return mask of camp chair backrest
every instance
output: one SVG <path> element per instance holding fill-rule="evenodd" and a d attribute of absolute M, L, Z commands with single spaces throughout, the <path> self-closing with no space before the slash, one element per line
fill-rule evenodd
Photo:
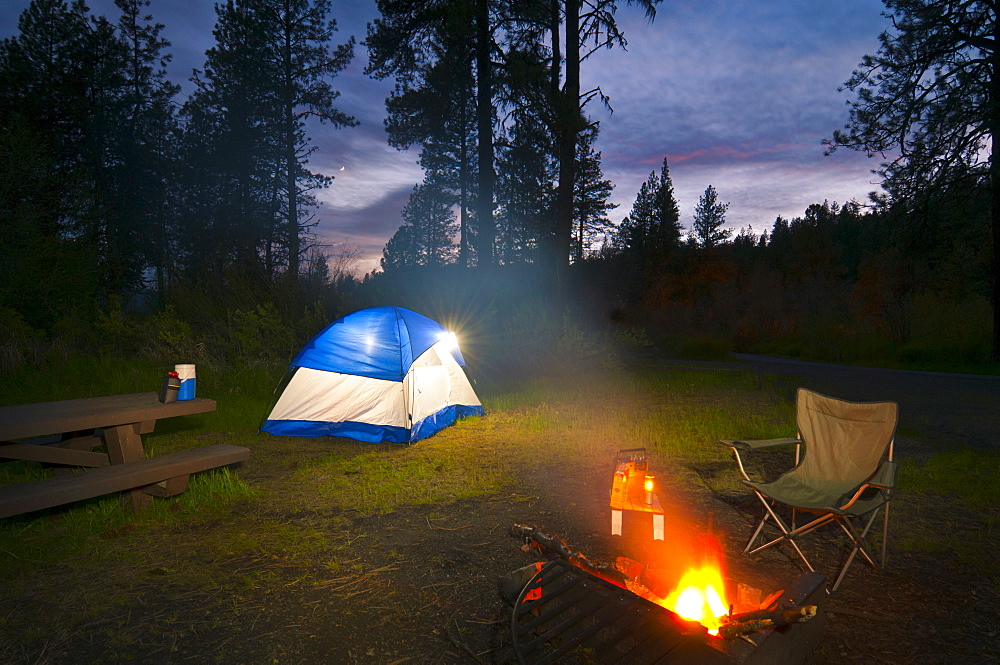
<path fill-rule="evenodd" d="M 829 483 L 846 487 L 856 487 L 873 475 L 887 454 L 889 445 L 893 438 L 898 418 L 898 408 L 895 402 L 854 403 L 829 397 L 799 387 L 797 395 L 797 425 L 804 444 L 804 454 L 795 472 L 804 482 L 813 481 L 818 485 Z"/>

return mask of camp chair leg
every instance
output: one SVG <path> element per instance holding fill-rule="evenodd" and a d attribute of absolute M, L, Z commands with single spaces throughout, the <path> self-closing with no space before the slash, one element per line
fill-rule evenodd
<path fill-rule="evenodd" d="M 754 543 L 763 529 L 765 524 L 769 518 L 769 515 L 766 511 L 748 542 L 743 552 L 744 555 L 748 555 Z"/>
<path fill-rule="evenodd" d="M 750 555 L 784 541 L 788 542 L 793 547 L 810 571 L 815 572 L 809 561 L 795 541 L 793 537 L 812 531 L 825 521 L 824 516 L 796 530 L 790 530 L 773 509 L 769 502 L 759 492 L 755 492 L 767 511 L 750 542 L 744 551 L 744 555 Z M 753 542 L 757 537 L 767 520 L 768 516 L 773 519 L 783 535 L 755 548 L 751 549 Z"/>
<path fill-rule="evenodd" d="M 883 544 L 883 553 L 881 561 L 882 565 L 876 564 L 873 555 L 869 550 L 866 541 L 867 535 L 877 516 L 878 508 L 876 508 L 868 519 L 860 533 L 850 521 L 850 517 L 842 517 L 836 521 L 849 537 L 853 544 L 853 548 L 833 585 L 829 588 L 830 593 L 836 591 L 858 552 L 869 562 L 875 570 L 882 571 L 884 567 L 884 540 Z M 882 535 L 885 536 L 885 530 Z"/>
<path fill-rule="evenodd" d="M 854 527 L 850 523 L 846 517 L 843 521 L 838 521 L 854 542 L 854 546 L 839 574 L 829 591 L 831 593 L 836 591 L 851 565 L 857 553 L 860 551 L 865 558 L 874 566 L 878 569 L 867 552 L 863 542 L 864 535 L 859 535 Z M 870 526 L 871 520 L 870 520 L 864 531 L 867 532 L 867 526 Z"/>
<path fill-rule="evenodd" d="M 883 530 L 881 546 L 881 555 L 880 562 L 883 569 L 885 568 L 887 551 L 888 532 L 889 520 L 889 502 L 887 501 L 884 505 L 884 511 Z"/>
<path fill-rule="evenodd" d="M 840 584 L 858 551 L 856 546 L 852 551 L 840 572 L 833 585 L 828 589 L 828 593 L 832 593 L 836 591 Z"/>
<path fill-rule="evenodd" d="M 860 534 L 847 517 L 841 518 L 838 522 L 853 543 L 856 550 L 860 550 L 862 554 L 872 567 L 876 570 L 881 570 L 880 566 L 876 563 L 874 558 L 867 545 L 866 537 L 877 516 L 878 509 L 876 508 L 868 519 L 863 529 Z"/>

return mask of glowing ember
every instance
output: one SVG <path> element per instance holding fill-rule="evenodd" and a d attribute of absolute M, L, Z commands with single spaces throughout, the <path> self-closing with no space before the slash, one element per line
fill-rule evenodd
<path fill-rule="evenodd" d="M 709 634 L 718 635 L 719 618 L 728 614 L 728 607 L 722 596 L 724 586 L 720 569 L 715 566 L 707 565 L 700 568 L 688 570 L 681 579 L 676 589 L 664 600 L 663 605 L 680 616 L 690 620 L 697 621 L 709 629 Z"/>

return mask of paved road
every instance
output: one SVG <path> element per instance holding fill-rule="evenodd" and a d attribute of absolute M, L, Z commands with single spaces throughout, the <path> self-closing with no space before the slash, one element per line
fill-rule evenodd
<path fill-rule="evenodd" d="M 1000 449 L 1000 376 L 992 376 L 871 368 L 802 361 L 767 356 L 736 354 L 737 363 L 716 364 L 731 367 L 751 367 L 754 371 L 775 376 L 779 385 L 788 388 L 790 399 L 794 399 L 794 388 L 801 386 L 834 397 L 855 401 L 895 400 L 900 406 L 900 420 L 897 441 L 916 454 L 964 446 Z"/>
<path fill-rule="evenodd" d="M 1000 448 L 1000 376 L 992 376 L 884 369 L 799 361 L 763 356 L 740 354 L 736 358 L 759 371 L 796 380 L 800 385 L 828 395 L 854 401 L 894 400 L 900 405 L 900 438 L 917 438 L 934 447 L 970 446 L 988 448 Z"/>

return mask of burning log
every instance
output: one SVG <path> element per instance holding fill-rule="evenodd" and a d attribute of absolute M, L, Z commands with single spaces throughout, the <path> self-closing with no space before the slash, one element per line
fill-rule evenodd
<path fill-rule="evenodd" d="M 740 639 L 750 634 L 764 629 L 804 622 L 816 616 L 817 612 L 817 605 L 805 605 L 792 607 L 782 607 L 752 611 L 738 614 L 733 614 L 723 617 L 718 630 L 721 638 L 728 639 Z"/>
<path fill-rule="evenodd" d="M 515 523 L 511 528 L 511 534 L 525 540 L 529 546 L 532 542 L 537 544 L 541 550 L 551 551 L 569 563 L 582 569 L 589 573 L 622 587 L 627 587 L 627 577 L 616 568 L 604 563 L 593 562 L 580 552 L 571 550 L 566 542 L 560 538 L 550 536 L 531 526 Z"/>

